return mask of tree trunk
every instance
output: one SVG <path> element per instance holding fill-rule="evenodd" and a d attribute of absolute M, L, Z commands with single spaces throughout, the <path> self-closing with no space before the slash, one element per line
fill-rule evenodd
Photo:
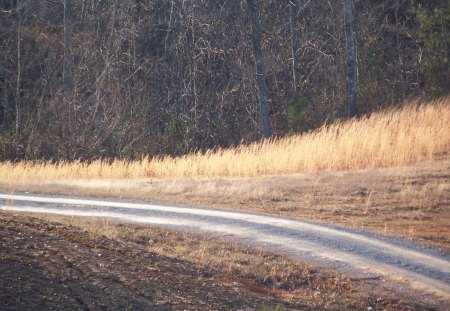
<path fill-rule="evenodd" d="M 358 112 L 357 102 L 356 87 L 357 82 L 356 69 L 356 60 L 355 41 L 353 29 L 353 13 L 352 0 L 344 0 L 345 31 L 346 35 L 346 41 L 347 63 L 347 80 L 348 102 L 348 106 L 347 110 L 350 117 L 356 116 Z"/>
<path fill-rule="evenodd" d="M 296 54 L 297 48 L 297 44 L 296 23 L 296 19 L 295 6 L 292 1 L 294 0 L 288 0 L 289 2 L 289 23 L 290 27 L 291 47 L 291 55 L 292 61 L 291 59 L 292 69 L 293 89 L 293 93 L 297 95 L 297 87 L 298 89 L 297 82 L 296 74 L 297 62 Z"/>
<path fill-rule="evenodd" d="M 20 0 L 17 3 L 17 9 L 19 13 L 18 19 L 17 34 L 17 72 L 16 82 L 15 107 L 16 118 L 15 123 L 15 132 L 16 138 L 20 142 L 21 136 L 21 111 L 20 107 L 21 103 L 21 94 L 20 90 L 21 80 L 21 25 L 20 4 Z"/>
<path fill-rule="evenodd" d="M 252 28 L 253 32 L 252 37 L 254 45 L 254 54 L 256 66 L 256 74 L 258 90 L 258 94 L 260 110 L 261 120 L 262 134 L 264 138 L 268 138 L 272 135 L 271 131 L 270 122 L 267 90 L 265 69 L 264 66 L 263 54 L 261 46 L 261 32 L 259 18 L 260 12 L 258 0 L 247 0 L 248 5 L 251 19 L 252 23 Z"/>
<path fill-rule="evenodd" d="M 64 94 L 64 98 L 65 102 L 73 100 L 74 90 L 74 73 L 73 56 L 72 39 L 73 17 L 73 11 L 72 0 L 65 0 L 64 3 L 64 53 L 63 74 Z"/>

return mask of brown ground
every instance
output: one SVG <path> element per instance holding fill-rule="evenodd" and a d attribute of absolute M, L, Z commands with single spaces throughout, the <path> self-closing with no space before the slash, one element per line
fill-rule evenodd
<path fill-rule="evenodd" d="M 382 280 L 356 280 L 330 271 L 322 270 L 276 255 L 201 236 L 145 226 L 113 223 L 101 220 L 86 220 L 75 218 L 50 216 L 62 223 L 37 218 L 25 215 L 0 211 L 0 310 L 26 310 L 47 309 L 72 310 L 276 310 L 262 306 L 283 306 L 279 310 L 337 310 L 348 309 L 367 310 L 371 309 L 402 310 L 443 310 L 449 305 L 444 303 L 439 304 L 413 293 L 406 293 Z"/>
<path fill-rule="evenodd" d="M 322 172 L 289 176 L 275 176 L 255 178 L 227 179 L 194 179 L 176 180 L 164 179 L 142 180 L 121 180 L 63 181 L 34 184 L 28 183 L 10 185 L 0 181 L 0 188 L 9 191 L 34 191 L 46 193 L 55 193 L 142 199 L 168 203 L 190 204 L 211 207 L 219 207 L 289 216 L 337 224 L 350 227 L 406 237 L 427 245 L 439 247 L 446 252 L 450 252 L 450 161 L 448 157 L 438 161 L 421 163 L 414 166 L 339 172 Z"/>
<path fill-rule="evenodd" d="M 277 300 L 268 295 L 262 297 L 245 290 L 241 284 L 225 284 L 219 281 L 207 270 L 184 261 L 159 255 L 135 244 L 118 242 L 104 237 L 92 235 L 74 227 L 69 227 L 32 218 L 1 214 L 0 273 L 0 310 L 34 310 L 41 309 L 76 310 L 196 310 L 200 309 L 207 310 L 219 309 L 228 310 L 251 310 L 263 303 Z"/>

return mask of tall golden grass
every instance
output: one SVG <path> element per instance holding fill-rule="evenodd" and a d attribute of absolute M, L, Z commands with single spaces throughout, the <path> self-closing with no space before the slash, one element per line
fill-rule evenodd
<path fill-rule="evenodd" d="M 101 160 L 85 163 L 79 161 L 54 163 L 22 162 L 18 163 L 6 162 L 0 163 L 0 179 L 6 181 L 29 181 L 75 179 L 118 179 L 155 177 L 160 178 L 230 177 L 250 177 L 254 176 L 291 174 L 324 170 L 344 170 L 406 165 L 450 155 L 450 96 L 425 104 L 411 103 L 400 108 L 377 113 L 364 117 L 323 127 L 312 132 L 276 140 L 271 140 L 230 149 L 220 149 L 173 158 L 169 157 L 151 159 L 147 158 L 137 161 L 116 160 L 112 162 Z"/>

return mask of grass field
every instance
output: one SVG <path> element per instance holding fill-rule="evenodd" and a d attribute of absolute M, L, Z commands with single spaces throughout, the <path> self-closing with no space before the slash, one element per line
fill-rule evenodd
<path fill-rule="evenodd" d="M 411 103 L 399 109 L 384 111 L 360 118 L 323 127 L 315 131 L 280 139 L 275 139 L 236 148 L 211 150 L 204 153 L 190 154 L 182 157 L 144 158 L 138 161 L 115 160 L 111 161 L 97 160 L 89 163 L 81 161 L 52 163 L 48 162 L 21 162 L 17 163 L 7 162 L 0 163 L 0 180 L 13 182 L 28 181 L 75 179 L 119 179 L 156 178 L 237 177 L 246 177 L 294 174 L 324 170 L 331 171 L 338 171 L 406 165 L 412 164 L 445 156 L 450 153 L 450 96 L 433 102 L 423 103 Z"/>

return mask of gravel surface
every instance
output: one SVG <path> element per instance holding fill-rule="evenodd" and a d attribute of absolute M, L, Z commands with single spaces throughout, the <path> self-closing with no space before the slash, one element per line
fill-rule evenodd
<path fill-rule="evenodd" d="M 360 278 L 387 278 L 405 284 L 405 288 L 410 287 L 450 300 L 450 256 L 437 250 L 420 247 L 408 241 L 384 237 L 369 233 L 310 222 L 306 222 L 285 218 L 252 213 L 245 213 L 216 209 L 207 209 L 179 206 L 167 206 L 140 202 L 99 200 L 93 199 L 79 199 L 67 197 L 0 194 L 0 208 L 5 210 L 91 217 L 103 217 L 122 221 L 162 225 L 194 231 L 206 232 L 236 240 L 242 243 L 262 247 L 268 250 L 296 257 L 306 261 L 317 263 L 336 268 Z"/>

